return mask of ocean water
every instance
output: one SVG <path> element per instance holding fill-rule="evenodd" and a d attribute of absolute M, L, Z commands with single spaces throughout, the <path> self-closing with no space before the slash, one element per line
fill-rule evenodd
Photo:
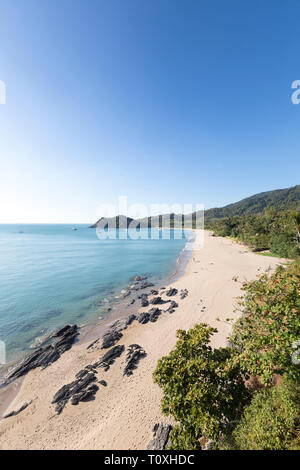
<path fill-rule="evenodd" d="M 120 293 L 122 289 L 130 285 L 135 275 L 148 275 L 149 279 L 157 282 L 170 275 L 175 271 L 178 258 L 185 246 L 186 239 L 134 239 L 99 240 L 95 230 L 83 225 L 77 225 L 77 231 L 73 231 L 71 225 L 0 225 L 0 339 L 6 343 L 7 362 L 16 359 L 26 352 L 38 337 L 42 337 L 67 323 L 85 324 L 94 322 L 105 315 L 108 306 Z"/>

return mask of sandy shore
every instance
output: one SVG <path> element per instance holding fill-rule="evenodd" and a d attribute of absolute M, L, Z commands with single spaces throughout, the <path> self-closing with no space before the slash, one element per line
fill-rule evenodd
<path fill-rule="evenodd" d="M 94 401 L 83 403 L 73 406 L 69 402 L 61 415 L 56 415 L 51 400 L 59 388 L 73 381 L 76 373 L 85 366 L 99 359 L 103 354 L 103 350 L 88 351 L 85 344 L 76 345 L 56 362 L 46 369 L 31 371 L 25 378 L 18 394 L 6 412 L 18 409 L 26 402 L 33 402 L 18 416 L 0 420 L 0 449 L 145 449 L 152 436 L 151 430 L 154 424 L 161 421 L 170 422 L 170 418 L 162 416 L 160 408 L 161 392 L 158 386 L 153 383 L 152 374 L 159 359 L 173 348 L 176 342 L 176 329 L 190 329 L 196 323 L 205 322 L 218 328 L 219 332 L 213 339 L 213 346 L 225 346 L 230 327 L 224 322 L 215 321 L 217 317 L 224 320 L 229 317 L 234 317 L 234 298 L 240 294 L 241 282 L 234 282 L 233 277 L 238 276 L 240 281 L 252 279 L 268 268 L 275 268 L 282 260 L 262 256 L 249 252 L 246 248 L 227 239 L 211 236 L 209 232 L 205 232 L 203 249 L 194 251 L 183 275 L 171 285 L 179 289 L 188 289 L 189 295 L 181 301 L 178 294 L 171 298 L 178 302 L 179 306 L 173 314 L 163 313 L 156 322 L 142 325 L 135 321 L 124 331 L 120 343 L 126 347 L 133 343 L 137 343 L 145 349 L 147 356 L 140 361 L 138 367 L 130 377 L 123 377 L 125 354 L 121 355 L 107 372 L 99 368 L 98 379 L 107 381 L 107 387 L 100 386 Z M 147 311 L 148 307 L 140 310 Z"/>

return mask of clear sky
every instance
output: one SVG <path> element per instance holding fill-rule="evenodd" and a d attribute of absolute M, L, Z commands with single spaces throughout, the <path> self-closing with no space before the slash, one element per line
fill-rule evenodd
<path fill-rule="evenodd" d="M 258 192 L 300 184 L 300 106 L 291 103 L 291 83 L 300 78 L 300 0 L 12 0 L 0 0 L 0 79 L 6 83 L 6 105 L 0 105 L 0 223 L 53 222 L 92 222 L 100 216 L 99 209 L 101 203 L 110 202 L 115 203 L 119 195 L 127 195 L 129 204 L 138 203 L 204 203 L 206 208 L 225 205 Z"/>

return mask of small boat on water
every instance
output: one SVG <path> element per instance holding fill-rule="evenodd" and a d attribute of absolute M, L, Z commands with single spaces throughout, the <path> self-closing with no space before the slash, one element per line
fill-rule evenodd
<path fill-rule="evenodd" d="M 77 231 L 78 229 L 75 227 L 72 228 L 73 231 Z"/>

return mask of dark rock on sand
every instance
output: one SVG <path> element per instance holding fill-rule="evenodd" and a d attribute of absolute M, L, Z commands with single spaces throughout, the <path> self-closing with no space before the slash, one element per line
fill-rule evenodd
<path fill-rule="evenodd" d="M 143 299 L 147 299 L 149 295 L 149 293 L 142 293 L 142 294 L 137 296 L 137 298 L 142 300 Z"/>
<path fill-rule="evenodd" d="M 180 298 L 183 299 L 186 297 L 187 297 L 188 293 L 188 290 L 186 289 L 181 289 L 180 294 Z"/>
<path fill-rule="evenodd" d="M 153 305 L 160 304 L 164 303 L 163 299 L 159 296 L 157 297 L 155 297 L 149 302 Z"/>
<path fill-rule="evenodd" d="M 124 375 L 128 376 L 132 375 L 133 371 L 133 370 L 137 368 L 137 365 L 140 359 L 146 356 L 146 353 L 144 349 L 140 346 L 136 344 L 133 344 L 128 347 L 126 358 L 125 367 L 123 374 Z"/>
<path fill-rule="evenodd" d="M 119 341 L 119 339 L 123 336 L 122 333 L 121 333 L 117 331 L 111 330 L 105 334 L 102 339 L 102 344 L 101 348 L 104 349 L 110 348 L 110 347 L 115 345 L 115 343 Z"/>
<path fill-rule="evenodd" d="M 63 353 L 71 348 L 76 338 L 79 333 L 76 325 L 72 326 L 68 325 L 52 335 L 50 339 L 51 343 L 38 349 L 20 362 L 11 370 L 5 378 L 3 384 L 6 385 L 10 383 L 17 378 L 23 376 L 33 369 L 40 367 L 45 368 L 54 362 L 58 360 Z"/>
<path fill-rule="evenodd" d="M 156 321 L 158 317 L 162 312 L 160 309 L 153 307 L 148 312 L 144 312 L 139 315 L 137 319 L 138 319 L 139 323 L 144 324 L 148 323 L 149 321 L 154 322 Z"/>
<path fill-rule="evenodd" d="M 107 386 L 107 382 L 105 380 L 101 380 L 100 379 L 99 384 L 105 387 Z"/>
<path fill-rule="evenodd" d="M 87 346 L 87 349 L 90 349 L 96 346 L 99 342 L 100 338 L 97 339 L 91 343 Z"/>
<path fill-rule="evenodd" d="M 125 349 L 124 345 L 118 345 L 116 346 L 115 346 L 111 349 L 101 358 L 99 362 L 95 364 L 95 366 L 99 366 L 105 370 L 106 372 L 110 367 L 113 363 L 114 363 L 115 359 L 121 355 Z"/>
<path fill-rule="evenodd" d="M 150 309 L 148 313 L 149 315 L 149 320 L 152 322 L 156 322 L 156 319 L 157 321 L 159 315 L 163 312 L 158 308 L 153 307 L 153 308 Z"/>
<path fill-rule="evenodd" d="M 164 423 L 156 423 L 153 429 L 153 438 L 149 443 L 147 447 L 147 450 L 164 450 L 166 447 L 168 443 L 169 435 L 172 429 L 173 429 L 171 425 Z"/>
<path fill-rule="evenodd" d="M 166 291 L 166 294 L 168 297 L 176 295 L 178 292 L 179 291 L 175 288 L 170 288 L 170 289 Z"/>
<path fill-rule="evenodd" d="M 70 399 L 72 405 L 77 405 L 81 401 L 88 401 L 95 398 L 94 397 L 99 388 L 94 383 L 97 379 L 94 373 L 83 374 L 83 371 L 80 371 L 76 376 L 78 379 L 64 386 L 60 389 L 56 393 L 53 398 L 52 404 L 56 404 L 55 410 L 59 415 L 61 413 Z"/>
<path fill-rule="evenodd" d="M 136 316 L 133 314 L 125 318 L 118 320 L 112 324 L 109 330 L 102 338 L 102 349 L 106 349 L 115 345 L 123 335 L 122 335 L 121 331 L 125 329 L 135 320 Z"/>
<path fill-rule="evenodd" d="M 176 310 L 174 309 L 178 307 L 178 303 L 172 300 L 171 302 L 170 300 L 169 308 L 168 306 L 167 312 L 172 313 Z"/>
<path fill-rule="evenodd" d="M 140 314 L 137 319 L 139 323 L 144 324 L 148 323 L 148 322 L 150 318 L 150 314 L 148 312 L 144 312 Z"/>
<path fill-rule="evenodd" d="M 159 291 L 154 289 L 152 291 L 151 289 L 151 294 L 154 295 L 158 295 L 159 293 Z"/>
<path fill-rule="evenodd" d="M 26 403 L 25 403 L 18 409 L 7 414 L 3 416 L 4 419 L 14 416 L 18 415 L 20 413 L 28 407 L 32 402 L 32 399 L 30 402 Z"/>
<path fill-rule="evenodd" d="M 113 330 L 119 332 L 125 329 L 136 319 L 136 315 L 134 314 L 132 314 L 124 318 L 118 320 L 111 325 L 111 330 Z"/>
<path fill-rule="evenodd" d="M 149 302 L 147 298 L 142 298 L 141 301 L 141 306 L 143 307 L 147 307 L 149 304 Z"/>

